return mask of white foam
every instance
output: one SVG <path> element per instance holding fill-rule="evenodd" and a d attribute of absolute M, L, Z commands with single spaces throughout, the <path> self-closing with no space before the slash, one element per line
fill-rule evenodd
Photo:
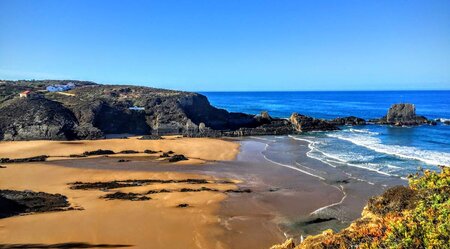
<path fill-rule="evenodd" d="M 259 140 L 272 142 L 276 142 L 276 140 L 273 140 L 261 137 L 254 136 L 250 136 L 250 138 L 256 139 Z"/>
<path fill-rule="evenodd" d="M 365 134 L 363 135 L 352 132 L 343 131 L 339 133 L 331 133 L 327 134 L 327 136 L 351 142 L 352 143 L 380 153 L 387 154 L 402 158 L 416 160 L 432 165 L 450 165 L 450 153 L 430 151 L 407 146 L 391 145 L 382 144 L 380 139 L 374 137 L 370 134 Z"/>
<path fill-rule="evenodd" d="M 274 161 L 268 158 L 267 157 L 267 156 L 263 154 L 263 157 L 268 161 L 275 164 L 279 165 L 283 167 L 289 168 L 303 173 L 320 179 L 323 180 L 325 180 L 326 179 L 322 177 L 311 173 L 298 168 L 294 166 L 280 163 Z"/>
<path fill-rule="evenodd" d="M 443 122 L 450 121 L 450 119 L 446 118 L 437 118 L 436 121 Z"/>
<path fill-rule="evenodd" d="M 310 213 L 310 215 L 316 214 L 321 211 L 328 208 L 336 206 L 342 204 L 345 199 L 346 199 L 347 195 L 347 194 L 344 190 L 343 186 L 341 185 L 340 184 L 340 188 L 339 188 L 335 186 L 332 187 L 335 187 L 340 190 L 343 194 L 343 195 L 342 199 L 338 202 L 334 203 L 331 204 L 320 208 Z"/>
<path fill-rule="evenodd" d="M 293 136 L 289 136 L 293 139 L 308 142 L 309 151 L 305 154 L 310 158 L 318 160 L 332 167 L 336 168 L 336 165 L 331 164 L 333 163 L 355 167 L 359 168 L 364 169 L 388 176 L 398 176 L 396 175 L 385 172 L 378 169 L 381 165 L 370 163 L 362 163 L 360 164 L 350 163 L 350 161 L 366 161 L 368 156 L 352 155 L 351 154 L 351 158 L 341 158 L 344 157 L 349 157 L 350 155 L 334 155 L 330 153 L 327 153 L 317 148 L 316 146 L 319 142 Z M 376 134 L 376 133 L 364 130 L 358 130 L 359 133 L 370 134 Z M 317 156 L 313 152 L 317 152 L 323 155 L 323 157 Z"/>

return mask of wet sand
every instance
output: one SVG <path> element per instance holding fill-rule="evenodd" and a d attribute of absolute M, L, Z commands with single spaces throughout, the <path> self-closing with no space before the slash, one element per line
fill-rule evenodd
<path fill-rule="evenodd" d="M 364 204 L 371 194 L 377 192 L 377 186 L 373 187 L 351 183 L 346 185 L 345 191 L 328 182 L 295 169 L 284 167 L 267 159 L 264 154 L 268 146 L 257 139 L 248 139 L 230 142 L 241 149 L 235 161 L 207 162 L 199 166 L 189 164 L 177 165 L 149 162 L 146 158 L 122 156 L 132 161 L 117 164 L 117 158 L 102 157 L 72 160 L 59 160 L 42 163 L 8 166 L 7 170 L 20 165 L 13 175 L 1 174 L 0 188 L 27 189 L 47 191 L 51 190 L 66 194 L 76 204 L 82 206 L 86 210 L 23 216 L 0 220 L 0 241 L 11 243 L 35 243 L 47 239 L 46 243 L 60 243 L 68 240 L 93 243 L 128 244 L 133 245 L 137 248 L 179 248 L 267 248 L 274 244 L 284 241 L 286 237 L 312 234 L 323 228 L 344 226 L 346 222 L 335 219 L 316 225 L 313 220 L 320 216 L 311 213 L 318 210 L 327 210 L 336 208 L 353 216 L 361 211 Z M 186 177 L 185 174 L 206 178 L 235 179 L 239 188 L 250 188 L 253 193 L 232 193 L 228 194 L 207 192 L 158 194 L 158 198 L 147 202 L 119 201 L 107 201 L 98 199 L 99 191 L 68 190 L 66 183 L 77 178 L 84 181 L 97 177 L 129 179 L 133 176 L 138 179 L 159 177 L 172 178 Z M 57 182 L 52 183 L 44 172 L 60 172 Z M 193 203 L 193 208 L 181 209 L 173 207 L 182 202 Z M 318 167 L 323 167 L 318 160 L 311 162 Z M 312 226 L 301 224 L 305 221 L 312 221 Z M 54 226 L 56 230 L 44 230 L 44 225 L 48 228 Z M 220 150 L 213 155 L 225 155 Z M 214 186 L 223 190 L 228 186 Z M 306 161 L 306 155 L 299 154 Z M 39 180 L 28 181 L 41 176 Z M 7 179 L 19 178 L 19 181 Z M 216 160 L 210 155 L 209 160 Z M 367 188 L 361 191 L 357 188 Z"/>

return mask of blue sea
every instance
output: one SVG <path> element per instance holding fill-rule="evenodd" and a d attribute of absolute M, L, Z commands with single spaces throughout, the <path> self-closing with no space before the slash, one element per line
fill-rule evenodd
<path fill-rule="evenodd" d="M 341 127 L 341 131 L 325 132 L 316 132 L 295 136 L 273 136 L 272 141 L 286 142 L 286 139 L 307 141 L 309 145 L 308 157 L 319 160 L 333 167 L 358 168 L 382 175 L 388 175 L 402 178 L 411 173 L 415 173 L 419 167 L 433 169 L 437 169 L 437 165 L 450 165 L 450 126 L 439 123 L 435 126 L 401 127 L 374 125 L 347 127 Z M 287 118 L 294 112 L 320 118 L 330 119 L 338 117 L 355 116 L 367 119 L 383 117 L 391 105 L 395 103 L 415 103 L 417 114 L 425 116 L 429 119 L 443 120 L 450 120 L 450 91 L 346 91 L 322 92 L 203 92 L 214 106 L 233 112 L 240 112 L 256 114 L 267 110 L 272 117 Z"/>

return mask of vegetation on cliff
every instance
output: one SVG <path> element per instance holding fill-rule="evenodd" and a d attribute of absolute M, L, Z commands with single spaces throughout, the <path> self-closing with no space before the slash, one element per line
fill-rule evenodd
<path fill-rule="evenodd" d="M 397 186 L 386 191 L 383 195 L 371 198 L 363 213 L 362 217 L 354 222 L 347 228 L 337 233 L 328 230 L 319 235 L 307 237 L 303 242 L 296 246 L 292 239 L 271 248 L 275 249 L 282 249 L 293 248 L 297 249 L 310 248 L 365 248 L 369 249 L 376 248 L 450 248 L 450 168 L 443 166 L 441 172 L 425 171 L 409 177 L 409 187 Z"/>

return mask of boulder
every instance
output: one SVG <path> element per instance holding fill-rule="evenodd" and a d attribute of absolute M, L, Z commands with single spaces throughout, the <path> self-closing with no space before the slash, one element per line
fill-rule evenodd
<path fill-rule="evenodd" d="M 292 124 L 295 130 L 299 132 L 318 131 L 327 131 L 338 130 L 339 128 L 334 124 L 328 121 L 322 119 L 318 119 L 310 117 L 296 113 L 294 113 L 290 116 L 289 120 Z"/>
<path fill-rule="evenodd" d="M 402 103 L 400 104 L 393 104 L 389 109 L 387 115 L 379 119 L 372 120 L 372 122 L 380 124 L 386 124 L 398 126 L 413 126 L 425 124 L 435 125 L 437 122 L 429 120 L 425 117 L 416 115 L 416 110 L 414 104 L 406 103 Z"/>
<path fill-rule="evenodd" d="M 358 125 L 365 125 L 366 123 L 366 121 L 364 119 L 353 116 L 349 116 L 347 117 L 340 117 L 330 120 L 330 123 L 340 126 L 349 125 L 353 126 Z"/>
<path fill-rule="evenodd" d="M 3 218 L 21 214 L 23 213 L 38 212 L 45 212 L 63 210 L 67 209 L 70 205 L 68 201 L 67 202 L 67 197 L 59 194 L 52 194 L 41 192 L 26 191 L 8 190 L 0 190 L 0 218 Z"/>

